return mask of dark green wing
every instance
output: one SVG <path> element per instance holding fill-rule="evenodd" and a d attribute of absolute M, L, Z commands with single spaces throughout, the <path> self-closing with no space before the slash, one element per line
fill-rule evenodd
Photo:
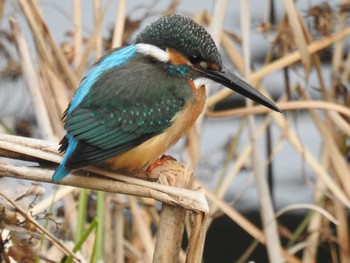
<path fill-rule="evenodd" d="M 67 169 L 74 169 L 84 166 L 94 164 L 123 153 L 135 147 L 154 136 L 159 134 L 170 126 L 174 117 L 184 106 L 186 101 L 192 94 L 185 79 L 175 78 L 157 63 L 150 63 L 149 59 L 138 56 L 130 62 L 116 69 L 112 69 L 102 74 L 80 104 L 70 113 L 65 116 L 65 127 L 67 134 L 73 136 L 78 142 L 76 148 L 69 157 L 66 164 Z M 66 151 L 69 142 L 66 137 L 62 140 L 60 151 Z"/>

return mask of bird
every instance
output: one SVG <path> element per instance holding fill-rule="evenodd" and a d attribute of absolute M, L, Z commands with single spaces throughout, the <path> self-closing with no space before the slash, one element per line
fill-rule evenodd
<path fill-rule="evenodd" d="M 216 82 L 275 111 L 280 111 L 276 105 L 234 73 L 227 70 L 223 65 L 220 53 L 210 34 L 205 29 L 190 18 L 177 14 L 162 17 L 148 26 L 138 34 L 134 43 L 124 47 L 115 49 L 98 60 L 90 69 L 80 83 L 63 116 L 64 126 L 66 133 L 60 143 L 59 152 L 64 153 L 62 161 L 52 176 L 52 181 L 59 181 L 76 169 L 104 163 L 113 170 L 129 174 L 147 170 L 166 159 L 166 151 L 183 137 L 193 125 L 203 110 L 206 98 L 206 85 L 210 82 Z"/>

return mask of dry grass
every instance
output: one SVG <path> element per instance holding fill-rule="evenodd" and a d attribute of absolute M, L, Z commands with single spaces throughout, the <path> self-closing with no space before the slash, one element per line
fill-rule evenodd
<path fill-rule="evenodd" d="M 307 14 L 313 17 L 313 27 L 316 37 L 307 26 L 303 14 L 292 0 L 285 0 L 286 14 L 280 24 L 274 24 L 268 15 L 259 28 L 262 34 L 275 33 L 263 66 L 254 70 L 250 68 L 249 31 L 251 27 L 249 16 L 242 16 L 242 39 L 227 31 L 223 25 L 227 1 L 218 1 L 211 14 L 202 10 L 192 16 L 198 23 L 206 24 L 215 41 L 220 44 L 233 65 L 251 83 L 266 95 L 262 80 L 277 71 L 284 71 L 285 87 L 281 85 L 280 96 L 276 103 L 282 111 L 296 112 L 304 109 L 309 115 L 322 139 L 322 149 L 319 156 L 314 156 L 303 144 L 296 131 L 291 127 L 289 115 L 270 112 L 265 108 L 247 103 L 247 107 L 213 112 L 214 106 L 233 93 L 228 90 L 217 91 L 208 98 L 205 112 L 187 138 L 185 147 L 190 165 L 196 168 L 199 158 L 199 142 L 203 118 L 237 117 L 242 119 L 242 127 L 249 126 L 250 139 L 244 146 L 232 165 L 217 168 L 225 171 L 213 192 L 205 188 L 185 166 L 178 167 L 174 163 L 164 171 L 180 171 L 188 181 L 180 177 L 167 177 L 159 170 L 160 176 L 155 182 L 119 175 L 96 168 L 88 168 L 64 179 L 53 194 L 29 205 L 29 201 L 43 194 L 41 186 L 26 187 L 19 191 L 17 187 L 0 192 L 0 255 L 5 263 L 11 258 L 17 261 L 31 262 L 35 260 L 58 262 L 63 255 L 70 256 L 66 261 L 93 262 L 103 258 L 106 262 L 151 262 L 154 253 L 153 262 L 200 262 L 203 248 L 206 230 L 218 214 L 225 214 L 258 242 L 267 246 L 270 262 L 280 262 L 282 258 L 289 262 L 315 262 L 320 243 L 326 241 L 330 243 L 334 262 L 350 262 L 350 233 L 349 229 L 350 187 L 349 147 L 350 127 L 350 98 L 347 88 L 350 77 L 350 55 L 343 42 L 350 34 L 348 22 L 349 1 L 343 0 L 335 10 L 326 4 L 310 7 Z M 37 0 L 18 0 L 19 11 L 12 18 L 3 14 L 6 1 L 0 1 L 0 17 L 3 23 L 10 23 L 11 30 L 0 34 L 0 52 L 6 60 L 6 65 L 0 69 L 0 78 L 11 76 L 22 76 L 32 98 L 37 125 L 42 140 L 0 134 L 0 155 L 8 159 L 0 159 L 0 176 L 50 183 L 53 170 L 62 158 L 57 152 L 57 143 L 63 134 L 61 116 L 90 61 L 105 52 L 104 47 L 111 48 L 121 46 L 139 26 L 141 21 L 133 21 L 126 13 L 127 1 L 120 1 L 111 36 L 106 41 L 101 35 L 103 20 L 111 2 L 94 0 L 94 28 L 86 40 L 83 33 L 81 0 L 72 1 L 74 27 L 71 41 L 63 44 L 56 42 L 42 14 L 41 6 Z M 314 172 L 316 179 L 312 187 L 314 204 L 295 204 L 277 213 L 273 207 L 268 185 L 264 179 L 264 169 L 271 165 L 285 142 L 289 142 Z M 224 200 L 230 185 L 253 155 L 253 170 L 257 183 L 263 226 L 260 230 Z M 289 247 L 282 247 L 280 240 L 284 233 L 276 218 L 287 210 L 310 209 L 297 230 L 289 235 Z M 280 141 L 271 147 L 270 155 L 265 159 L 258 155 L 256 140 L 266 133 L 271 124 L 279 128 L 281 136 Z M 331 50 L 332 72 L 331 87 L 326 86 L 322 69 L 321 55 L 326 50 Z M 303 83 L 307 83 L 311 72 L 316 72 L 321 99 L 314 101 Z M 23 15 L 30 30 L 35 49 L 30 51 L 23 30 L 16 19 Z M 288 77 L 298 64 L 302 69 L 303 82 L 292 83 Z M 176 12 L 180 1 L 172 1 L 164 14 Z M 181 248 L 182 232 L 190 238 L 187 250 Z M 14 160 L 24 160 L 41 164 L 36 166 L 21 163 L 14 165 Z M 248 13 L 249 7 L 246 1 L 241 1 L 242 13 Z M 254 115 L 264 116 L 260 126 L 255 122 Z M 242 252 L 241 259 L 248 258 L 251 249 Z M 155 200 L 161 201 L 164 205 L 160 212 Z M 237 45 L 243 45 L 243 56 L 238 50 Z M 292 93 L 299 97 L 296 101 L 290 99 Z M 5 45 L 16 47 L 10 52 Z M 276 176 L 282 176 L 283 171 L 276 171 Z M 156 236 L 153 229 L 161 229 Z M 168 235 L 174 236 L 170 243 Z"/>

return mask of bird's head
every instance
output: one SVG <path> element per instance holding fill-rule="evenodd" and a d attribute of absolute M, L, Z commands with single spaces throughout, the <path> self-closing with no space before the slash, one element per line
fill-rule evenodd
<path fill-rule="evenodd" d="M 137 36 L 136 42 L 140 52 L 151 56 L 158 61 L 169 65 L 168 69 L 184 77 L 191 79 L 196 82 L 201 83 L 201 79 L 208 79 L 221 84 L 275 111 L 280 111 L 272 102 L 238 76 L 224 69 L 219 51 L 209 33 L 201 26 L 189 18 L 177 14 L 163 17 L 147 27 Z"/>

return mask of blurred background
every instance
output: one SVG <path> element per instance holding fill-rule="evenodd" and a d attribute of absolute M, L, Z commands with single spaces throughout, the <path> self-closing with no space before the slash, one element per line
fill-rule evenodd
<path fill-rule="evenodd" d="M 255 87 L 272 98 L 282 110 L 282 115 L 248 104 L 240 95 L 231 94 L 219 85 L 211 85 L 208 91 L 207 107 L 195 130 L 175 146 L 169 153 L 179 161 L 187 164 L 195 170 L 195 186 L 202 186 L 207 192 L 210 209 L 207 238 L 204 249 L 204 262 L 272 262 L 271 247 L 280 246 L 293 257 L 287 261 L 302 262 L 350 262 L 349 202 L 350 192 L 350 140 L 349 110 L 350 34 L 349 20 L 350 0 L 332 1 L 273 1 L 217 1 L 211 0 L 197 1 L 123 1 L 81 0 L 11 1 L 1 0 L 0 5 L 0 132 L 58 142 L 64 134 L 61 117 L 80 80 L 95 61 L 112 48 L 132 43 L 140 30 L 163 15 L 178 13 L 192 18 L 210 32 L 220 49 L 226 67 L 242 76 Z M 67 243 L 77 244 L 77 227 L 68 222 L 78 218 L 83 232 L 99 217 L 98 202 L 104 202 L 104 215 L 110 219 L 99 226 L 104 236 L 99 246 L 94 246 L 94 233 L 80 246 L 81 257 L 91 261 L 104 259 L 105 262 L 148 262 L 144 257 L 147 251 L 140 238 L 140 234 L 128 197 L 124 196 L 116 198 L 110 194 L 99 194 L 94 191 L 74 189 L 65 197 L 43 210 L 34 218 Z M 139 198 L 136 202 L 145 216 L 152 240 L 154 240 L 160 204 L 152 200 Z M 20 199 L 23 209 L 29 210 L 61 189 L 43 183 L 46 194 L 31 193 Z M 18 259 L 22 257 L 16 249 L 15 230 L 11 229 L 0 240 L 3 259 Z M 28 248 L 34 255 L 26 254 L 28 262 L 38 256 L 44 261 L 50 259 L 57 263 L 61 254 L 52 251 L 50 242 L 37 245 Z M 112 246 L 116 237 L 106 234 L 121 217 L 124 225 L 122 258 Z M 32 187 L 31 183 L 8 178 L 2 174 L 0 190 L 14 196 L 20 184 L 25 189 Z M 12 159 L 0 157 L 0 162 L 19 164 Z M 184 235 L 184 251 L 190 229 L 188 225 Z M 271 233 L 279 240 L 268 245 Z M 219 202 L 227 204 L 230 212 L 223 209 Z M 278 224 L 268 233 L 275 218 Z M 116 215 L 118 208 L 123 212 Z"/>

